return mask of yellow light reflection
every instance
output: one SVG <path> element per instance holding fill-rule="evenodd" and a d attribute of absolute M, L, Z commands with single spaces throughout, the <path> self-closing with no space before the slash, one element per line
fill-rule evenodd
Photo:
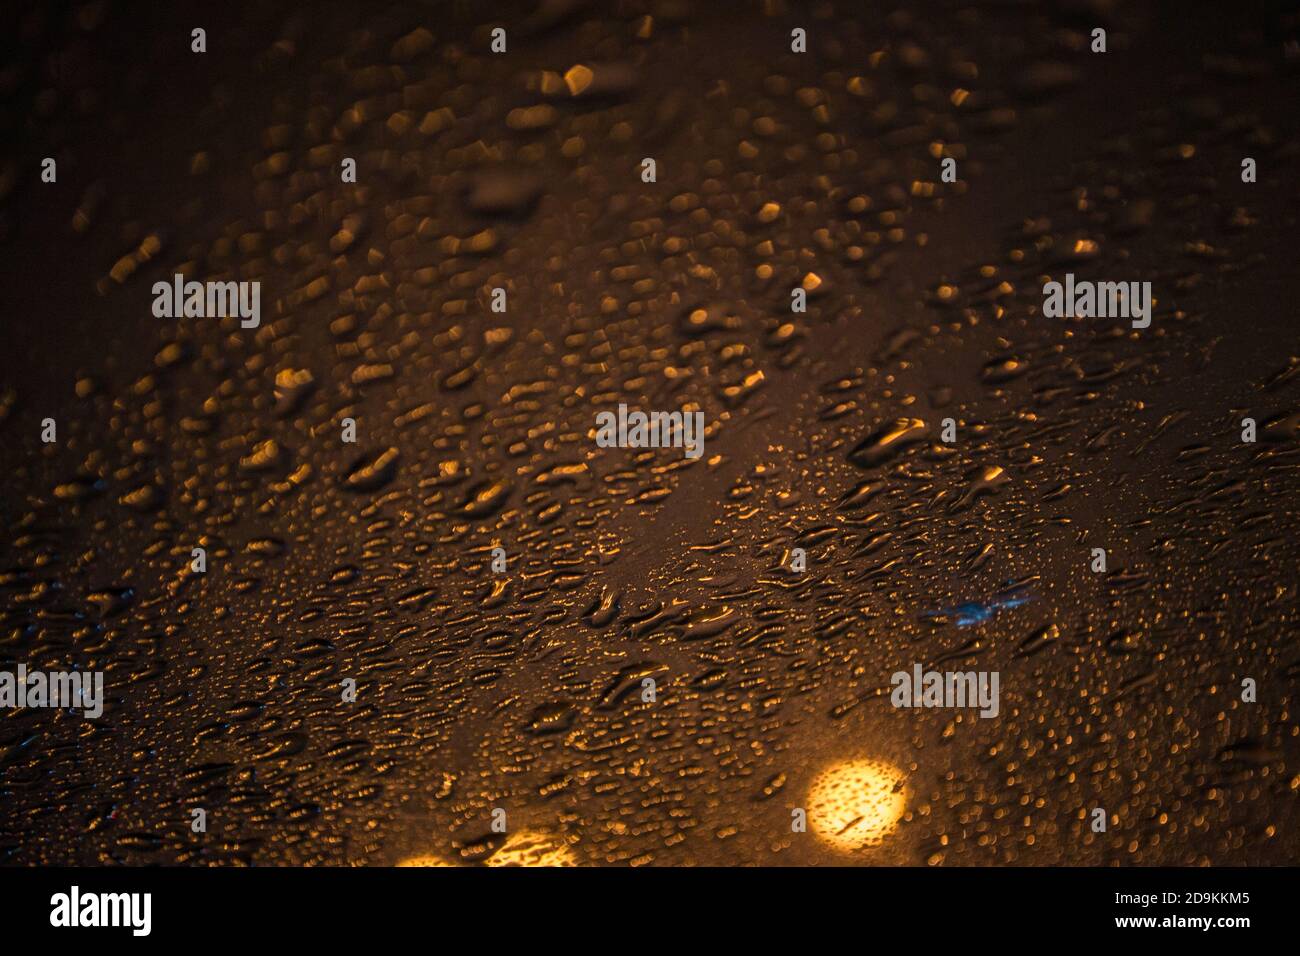
<path fill-rule="evenodd" d="M 814 833 L 827 844 L 840 851 L 854 851 L 878 846 L 893 833 L 906 808 L 906 797 L 903 772 L 883 762 L 871 758 L 838 763 L 820 772 L 810 786 L 807 802 L 808 821 Z"/>
<path fill-rule="evenodd" d="M 502 848 L 485 861 L 488 866 L 518 866 L 539 867 L 576 866 L 575 861 L 568 845 L 550 835 L 537 831 L 525 830 L 510 834 Z"/>
<path fill-rule="evenodd" d="M 576 861 L 568 845 L 556 838 L 541 831 L 524 830 L 510 834 L 499 850 L 484 861 L 486 866 L 510 866 L 543 867 L 576 866 Z M 436 867 L 457 865 L 434 855 L 424 854 L 408 858 L 398 863 L 398 867 Z"/>

